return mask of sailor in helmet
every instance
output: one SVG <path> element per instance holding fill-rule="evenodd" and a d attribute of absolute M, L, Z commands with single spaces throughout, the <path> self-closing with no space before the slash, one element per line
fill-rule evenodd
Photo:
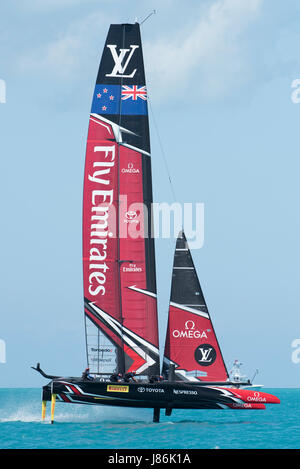
<path fill-rule="evenodd" d="M 120 373 L 113 373 L 110 377 L 110 381 L 113 382 L 120 382 L 122 378 L 122 374 Z"/>
<path fill-rule="evenodd" d="M 129 372 L 124 375 L 124 382 L 128 382 L 132 381 L 136 382 L 135 375 L 137 374 L 133 371 L 131 372 Z"/>
<path fill-rule="evenodd" d="M 90 374 L 90 370 L 89 367 L 87 367 L 82 374 L 82 379 L 85 380 L 93 380 L 93 378 Z"/>
<path fill-rule="evenodd" d="M 150 383 L 159 382 L 163 381 L 164 379 L 162 375 L 151 375 L 149 379 L 149 381 Z"/>

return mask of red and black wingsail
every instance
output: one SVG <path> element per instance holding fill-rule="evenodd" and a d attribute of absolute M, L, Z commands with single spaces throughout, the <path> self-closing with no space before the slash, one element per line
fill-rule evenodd
<path fill-rule="evenodd" d="M 164 373 L 168 373 L 170 364 L 175 365 L 175 376 L 177 380 L 222 382 L 227 380 L 228 375 L 205 301 L 184 232 L 179 234 L 176 244 L 173 267 L 171 293 L 167 331 L 164 355 L 163 368 Z"/>
<path fill-rule="evenodd" d="M 139 23 L 110 26 L 100 65 L 94 92 L 88 132 L 84 186 L 83 227 L 83 262 L 86 330 L 88 363 L 92 373 L 104 373 L 134 371 L 142 375 L 159 374 L 159 358 L 154 241 L 151 237 L 151 215 L 152 189 L 147 97 Z"/>

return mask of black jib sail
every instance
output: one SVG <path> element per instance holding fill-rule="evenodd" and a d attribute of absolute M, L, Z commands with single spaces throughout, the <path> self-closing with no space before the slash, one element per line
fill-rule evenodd
<path fill-rule="evenodd" d="M 224 382 L 229 377 L 214 330 L 197 274 L 184 232 L 182 231 L 178 236 L 175 250 L 172 276 L 171 295 L 169 307 L 169 314 L 163 365 L 163 372 L 168 375 L 170 364 L 175 365 L 175 376 L 177 380 L 194 381 Z"/>

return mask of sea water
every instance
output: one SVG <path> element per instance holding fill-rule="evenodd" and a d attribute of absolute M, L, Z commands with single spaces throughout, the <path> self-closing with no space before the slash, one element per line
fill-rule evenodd
<path fill-rule="evenodd" d="M 46 421 L 41 422 L 41 389 L 7 389 L 1 388 L 0 393 L 0 449 L 215 449 L 300 449 L 300 389 L 262 389 L 266 392 L 272 393 L 281 399 L 281 405 L 267 405 L 266 410 L 176 410 L 167 418 L 161 410 L 161 423 L 152 423 L 152 410 L 71 404 L 57 402 L 55 412 L 55 423 L 50 425 L 50 402 L 47 403 Z"/>

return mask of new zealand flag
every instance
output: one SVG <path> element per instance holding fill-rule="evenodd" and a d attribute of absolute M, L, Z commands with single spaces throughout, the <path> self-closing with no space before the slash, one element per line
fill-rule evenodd
<path fill-rule="evenodd" d="M 96 84 L 92 105 L 91 113 L 102 114 L 140 115 L 147 115 L 147 95 L 146 86 L 130 85 L 132 86 L 124 85 L 102 85 Z"/>

